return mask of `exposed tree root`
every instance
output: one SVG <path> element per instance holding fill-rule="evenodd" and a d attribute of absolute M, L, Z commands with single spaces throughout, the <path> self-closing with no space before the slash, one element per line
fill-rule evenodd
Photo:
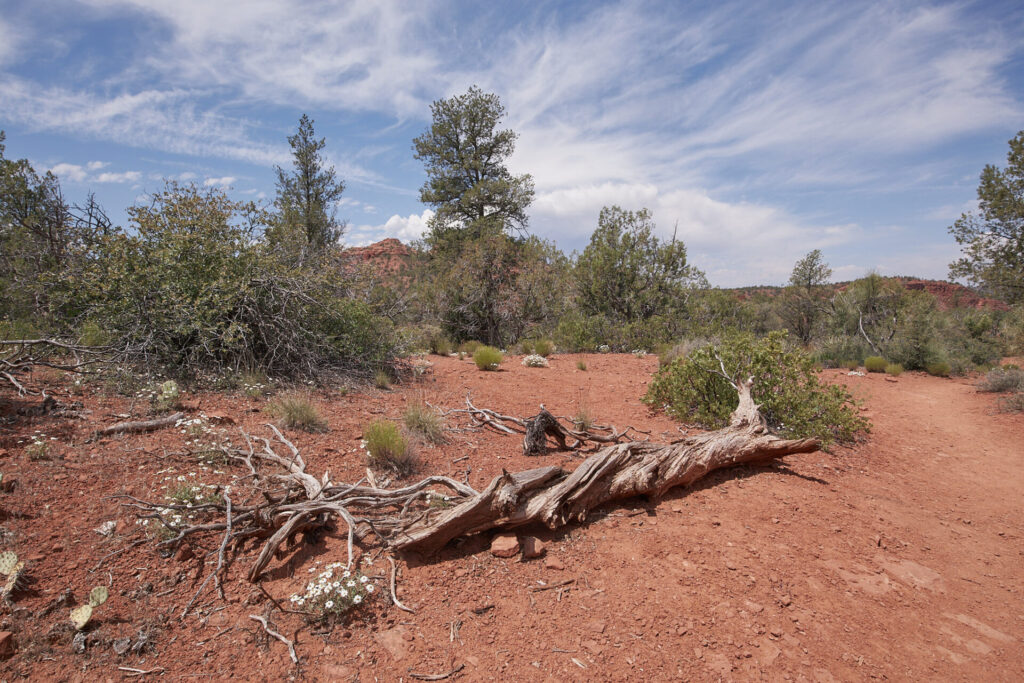
<path fill-rule="evenodd" d="M 121 422 L 96 431 L 92 438 L 93 441 L 99 438 L 116 434 L 131 433 L 138 433 L 152 431 L 174 425 L 180 420 L 184 418 L 184 413 L 177 412 L 167 416 L 150 420 L 142 421 L 131 421 Z"/>

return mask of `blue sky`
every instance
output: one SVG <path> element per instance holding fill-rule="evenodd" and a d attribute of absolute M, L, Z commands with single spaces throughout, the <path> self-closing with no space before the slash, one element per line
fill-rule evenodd
<path fill-rule="evenodd" d="M 348 185 L 338 213 L 350 222 L 346 243 L 362 244 L 386 237 L 417 238 L 429 213 L 417 200 L 425 172 L 412 156 L 411 141 L 429 125 L 429 102 L 477 85 L 502 97 L 509 126 L 520 134 L 511 170 L 533 174 L 538 195 L 530 211 L 530 230 L 568 251 L 584 247 L 603 205 L 650 208 L 664 237 L 676 227 L 694 263 L 718 286 L 783 283 L 797 258 L 820 247 L 840 280 L 858 277 L 869 271 L 943 278 L 958 250 L 945 228 L 973 203 L 979 172 L 986 163 L 1004 164 L 1008 140 L 1024 126 L 1024 7 L 1020 2 L 941 3 L 417 2 L 221 2 L 210 0 L 88 0 L 81 2 L 0 0 L 0 127 L 7 132 L 7 155 L 58 173 L 68 198 L 78 200 L 91 190 L 116 219 L 169 178 L 225 187 L 234 198 L 272 199 L 275 164 L 289 164 L 287 137 L 305 111 L 328 142 L 327 155 Z"/>

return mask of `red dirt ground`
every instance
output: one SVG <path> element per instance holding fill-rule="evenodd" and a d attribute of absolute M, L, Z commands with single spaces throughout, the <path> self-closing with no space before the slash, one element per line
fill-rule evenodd
<path fill-rule="evenodd" d="M 556 532 L 529 529 L 548 545 L 542 560 L 500 559 L 488 553 L 489 538 L 470 538 L 433 558 L 410 558 L 399 573 L 398 595 L 417 612 L 400 612 L 382 598 L 347 623 L 325 632 L 275 610 L 244 580 L 254 550 L 236 558 L 225 583 L 226 602 L 208 588 L 184 621 L 179 615 L 217 559 L 200 559 L 220 541 L 208 537 L 189 559 L 161 558 L 149 542 L 110 558 L 93 572 L 101 558 L 142 536 L 131 512 L 107 496 L 120 492 L 157 500 L 178 475 L 224 484 L 232 474 L 203 470 L 185 450 L 186 436 L 173 429 L 84 443 L 93 430 L 127 413 L 145 416 L 147 405 L 97 393 L 77 397 L 92 414 L 85 420 L 11 415 L 22 401 L 12 396 L 0 432 L 0 472 L 18 482 L 14 492 L 0 494 L 0 549 L 16 551 L 29 562 L 27 583 L 2 610 L 1 630 L 12 631 L 17 652 L 0 665 L 4 679 L 113 681 L 140 671 L 163 670 L 145 677 L 257 680 L 410 680 L 409 673 L 439 674 L 463 666 L 450 680 L 749 680 L 859 680 L 868 678 L 1019 681 L 1024 667 L 1024 496 L 1024 418 L 996 411 L 994 396 L 976 393 L 972 381 L 905 373 L 896 380 L 826 371 L 827 380 L 847 383 L 875 425 L 870 438 L 855 448 L 791 457 L 782 465 L 716 472 L 693 489 L 675 491 L 662 500 L 607 506 L 584 524 Z M 435 366 L 424 381 L 389 392 L 322 393 L 315 396 L 331 427 L 327 434 L 290 433 L 315 474 L 329 469 L 333 481 L 355 481 L 364 475 L 359 443 L 362 424 L 377 416 L 399 417 L 406 402 L 422 396 L 435 405 L 458 408 L 469 390 L 475 403 L 508 414 L 531 415 L 542 401 L 554 414 L 573 415 L 581 405 L 599 422 L 652 430 L 652 440 L 669 440 L 680 434 L 676 424 L 639 403 L 657 360 L 618 355 L 554 356 L 549 369 L 527 369 L 510 357 L 500 373 L 481 373 L 468 361 L 430 357 Z M 442 447 L 422 447 L 423 473 L 447 473 L 480 488 L 496 474 L 550 463 L 571 467 L 581 457 L 559 452 L 533 459 L 522 456 L 519 439 L 485 432 L 458 432 Z M 312 567 L 345 559 L 343 534 L 329 531 L 272 563 L 263 586 L 280 601 L 302 590 Z M 248 431 L 267 435 L 266 399 L 203 393 L 185 397 L 197 412 L 228 417 Z M 45 610 L 68 587 L 80 603 L 93 585 L 110 583 L 110 601 L 97 609 L 84 655 L 71 653 L 66 605 Z M 277 630 L 295 641 L 301 665 L 293 667 L 283 644 L 266 638 L 249 614 L 267 614 Z M 140 629 L 149 633 L 150 647 L 118 656 L 111 647 L 118 638 L 137 638 Z M 50 444 L 46 460 L 30 460 L 25 443 L 37 429 Z M 111 538 L 93 530 L 107 520 L 118 520 Z M 388 564 L 380 557 L 369 570 L 383 577 Z M 570 579 L 567 590 L 532 590 Z"/>

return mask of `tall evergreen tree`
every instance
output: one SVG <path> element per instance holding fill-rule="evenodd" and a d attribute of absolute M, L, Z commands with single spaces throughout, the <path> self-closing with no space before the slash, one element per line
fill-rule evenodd
<path fill-rule="evenodd" d="M 326 166 L 321 154 L 326 145 L 325 138 L 316 139 L 313 122 L 308 115 L 302 114 L 296 134 L 288 137 L 293 157 L 293 170 L 287 171 L 277 166 L 277 194 L 275 205 L 278 210 L 278 224 L 272 232 L 272 237 L 279 241 L 298 241 L 301 252 L 318 251 L 336 243 L 344 232 L 345 224 L 337 219 L 335 204 L 340 198 L 345 188 L 344 182 L 338 179 L 333 166 Z"/>

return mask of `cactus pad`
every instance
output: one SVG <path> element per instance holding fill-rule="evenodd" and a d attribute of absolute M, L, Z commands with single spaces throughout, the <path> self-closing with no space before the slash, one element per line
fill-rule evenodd
<path fill-rule="evenodd" d="M 0 574 L 9 575 L 13 572 L 15 567 L 18 563 L 18 557 L 16 553 L 10 551 L 6 551 L 0 554 Z"/>
<path fill-rule="evenodd" d="M 108 598 L 108 588 L 104 586 L 97 586 L 90 591 L 88 603 L 90 607 L 96 607 L 103 604 Z"/>
<path fill-rule="evenodd" d="M 13 568 L 2 588 L 0 588 L 0 599 L 6 600 L 14 590 L 18 587 L 19 581 L 21 579 L 24 566 L 24 562 L 18 562 Z"/>
<path fill-rule="evenodd" d="M 88 604 L 72 609 L 70 614 L 70 618 L 76 629 L 79 630 L 83 629 L 89 621 L 93 612 L 93 607 Z"/>

